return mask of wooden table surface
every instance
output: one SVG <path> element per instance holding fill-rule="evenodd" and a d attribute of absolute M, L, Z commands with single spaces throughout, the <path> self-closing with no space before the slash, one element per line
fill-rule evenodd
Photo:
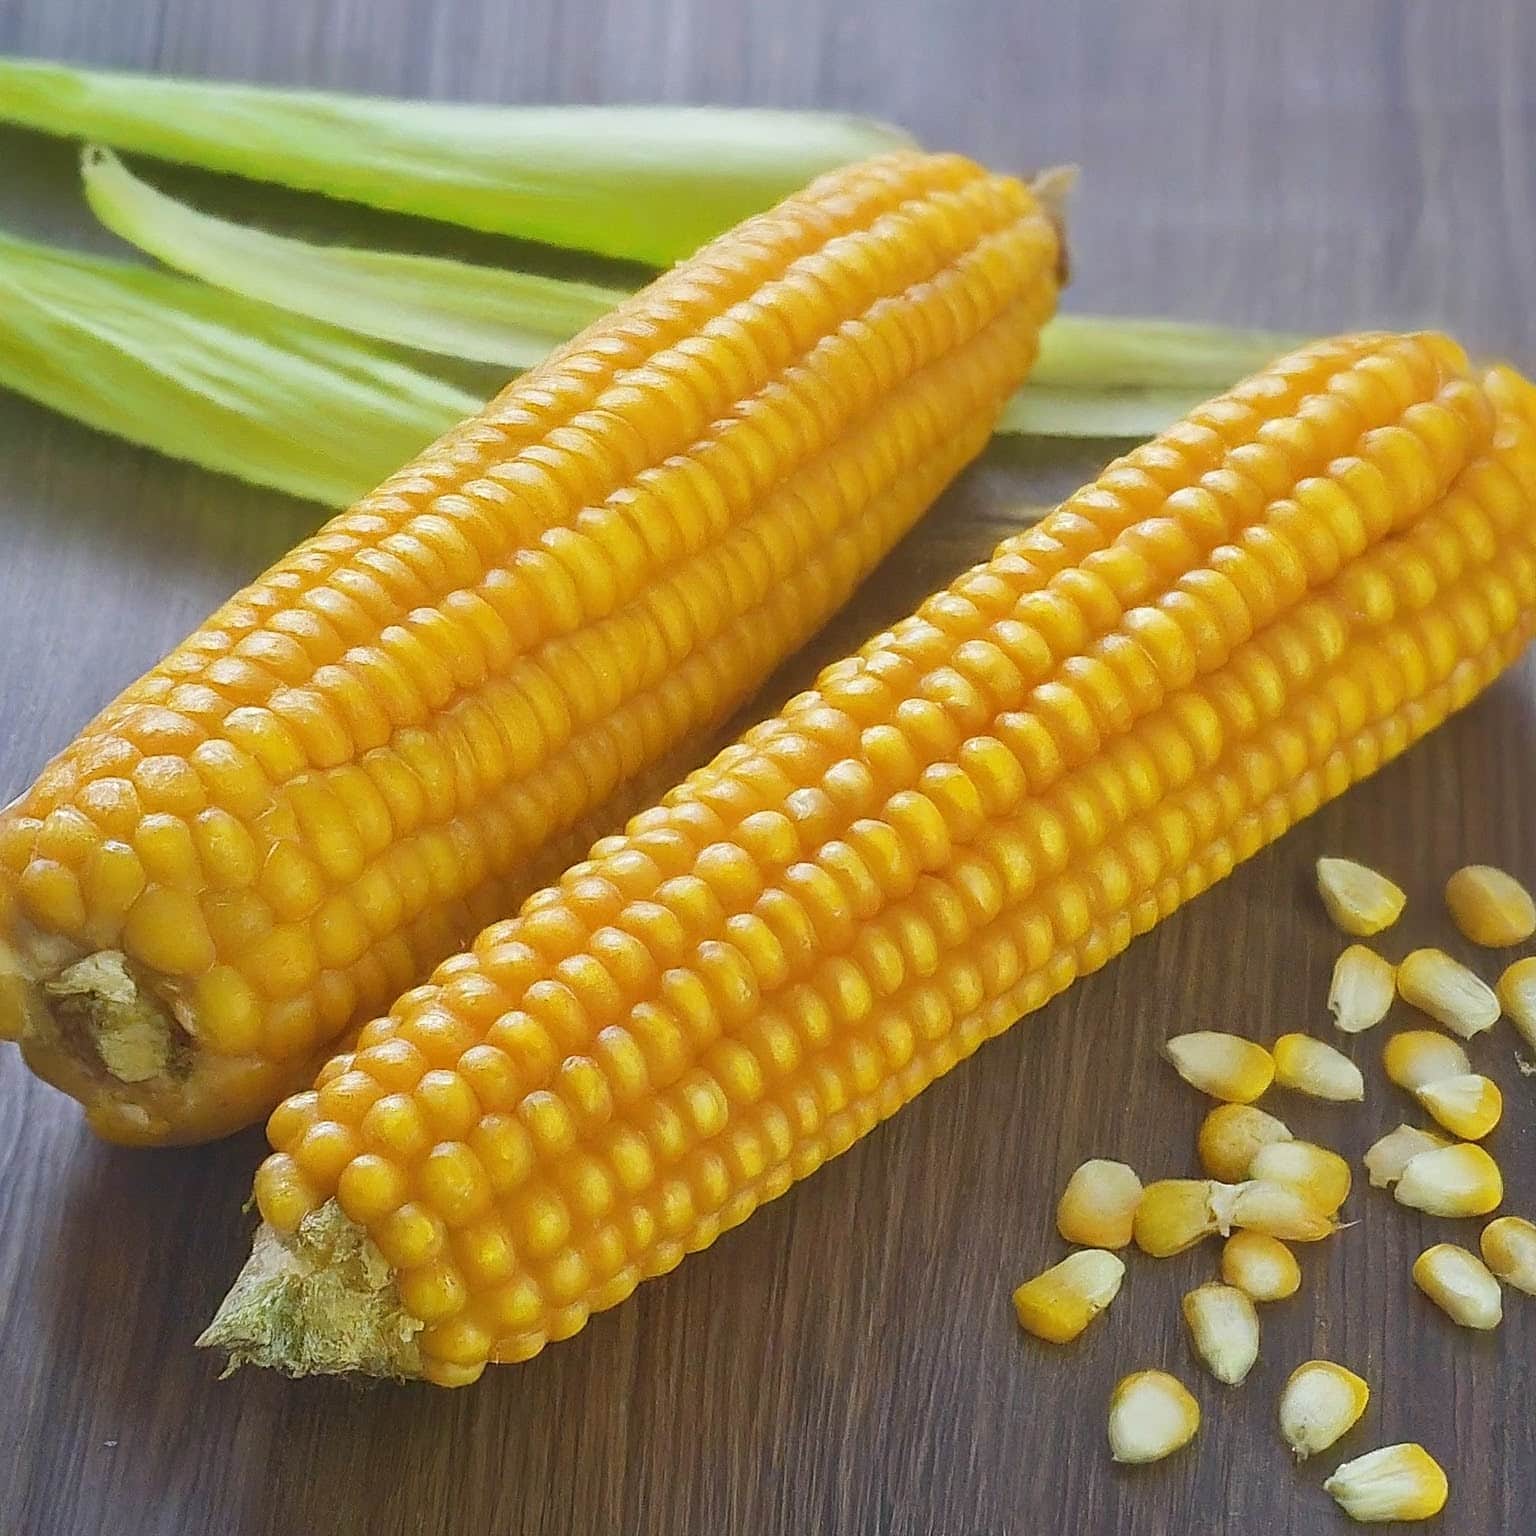
<path fill-rule="evenodd" d="M 1338 939 L 1321 917 L 1306 876 L 1317 853 L 1345 851 L 1394 871 L 1413 901 L 1387 948 L 1447 938 L 1438 885 L 1459 861 L 1489 859 L 1536 877 L 1536 672 L 1529 663 L 1406 759 L 1324 812 L 1024 1026 L 997 1040 L 835 1163 L 568 1343 L 459 1393 L 217 1376 L 218 1362 L 190 1347 L 246 1248 L 240 1204 L 262 1143 L 253 1132 L 208 1149 L 141 1155 L 96 1144 L 67 1102 L 0 1057 L 0 1531 L 6 1536 L 188 1536 L 268 1533 L 688 1533 L 1313 1534 L 1344 1525 L 1319 1485 L 1342 1454 L 1418 1438 L 1448 1467 L 1456 1536 L 1529 1531 L 1536 1494 L 1536 1301 L 1512 1295 L 1495 1336 L 1457 1331 L 1411 1288 L 1408 1265 L 1427 1242 L 1476 1234 L 1413 1216 L 1372 1190 L 1351 1197 L 1356 1226 L 1305 1259 L 1302 1294 L 1265 1312 L 1262 1360 L 1243 1390 L 1217 1388 L 1190 1358 L 1177 1298 L 1214 1268 L 1210 1246 L 1161 1265 L 1133 1257 L 1123 1299 L 1076 1347 L 1057 1351 L 1020 1336 L 1007 1300 L 1011 1287 L 1061 1254 L 1051 1214 L 1062 1181 L 1088 1155 L 1120 1156 L 1150 1175 L 1188 1173 L 1201 1104 L 1157 1058 L 1158 1041 L 1190 1027 L 1327 1031 L 1323 1000 Z M 83 61 L 339 87 L 513 101 L 699 99 L 865 109 L 1004 166 L 1079 162 L 1072 306 L 1322 330 L 1428 321 L 1536 366 L 1536 13 L 1526 0 L 1474 4 L 1055 0 L 309 0 L 2 0 L 0 49 Z M 89 714 L 315 521 L 315 510 L 155 459 L 7 397 L 0 410 L 0 803 L 19 790 Z M 1090 475 L 1108 447 L 995 450 L 927 519 L 814 649 L 773 683 L 768 704 L 988 548 L 1022 512 Z M 1158 1468 L 1115 1470 L 1104 1445 L 1105 1396 L 1120 1373 L 1165 1365 L 1194 1386 L 1206 1415 L 1196 1446 Z M 1322 1354 L 1352 1365 L 1373 1385 L 1369 1416 L 1336 1453 L 1296 1472 L 1274 1429 L 1276 1392 L 1295 1363 Z M 0 223 L 93 244 L 65 147 L 17 133 L 0 136 Z M 1493 1140 L 1516 1208 L 1536 1215 L 1536 1083 L 1520 1077 L 1507 1024 L 1473 1052 L 1509 1099 Z M 1353 1043 L 1369 1084 L 1364 1108 L 1274 1100 L 1293 1127 L 1356 1156 L 1408 1108 L 1379 1069 L 1380 1030 Z M 271 195 L 183 177 L 215 202 L 275 207 Z"/>

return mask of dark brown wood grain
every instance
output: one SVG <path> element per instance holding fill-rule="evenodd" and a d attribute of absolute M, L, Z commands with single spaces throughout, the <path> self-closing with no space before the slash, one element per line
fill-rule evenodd
<path fill-rule="evenodd" d="M 1412 1290 L 1407 1269 L 1420 1247 L 1454 1233 L 1365 1190 L 1351 1199 L 1357 1226 L 1306 1259 L 1302 1294 L 1265 1312 L 1262 1362 L 1243 1390 L 1216 1388 L 1189 1358 L 1177 1298 L 1214 1266 L 1210 1247 L 1159 1265 L 1133 1258 L 1123 1298 L 1077 1347 L 1056 1351 L 1019 1335 L 1008 1290 L 1061 1252 L 1050 1219 L 1056 1191 L 1085 1156 L 1122 1156 L 1149 1175 L 1189 1172 L 1201 1103 L 1157 1060 L 1157 1042 L 1182 1028 L 1225 1025 L 1260 1038 L 1326 1023 L 1322 1003 L 1337 940 L 1308 894 L 1307 870 L 1319 851 L 1349 852 L 1395 872 L 1413 902 L 1389 949 L 1447 936 L 1438 884 L 1458 862 L 1484 857 L 1536 877 L 1536 671 L 1530 663 L 1404 760 L 1317 817 L 1038 1016 L 991 1044 L 835 1163 L 568 1343 L 456 1394 L 243 1376 L 225 1383 L 192 1342 L 243 1254 L 248 1224 L 238 1210 L 262 1145 L 258 1133 L 185 1153 L 133 1154 L 94 1143 L 69 1104 L 0 1056 L 0 1532 L 5 1536 L 261 1536 L 287 1532 L 683 1536 L 883 1533 L 1294 1536 L 1342 1527 L 1319 1485 L 1336 1456 L 1294 1471 L 1273 1427 L 1277 1388 L 1300 1359 L 1329 1354 L 1368 1377 L 1376 1399 L 1339 1454 L 1419 1438 L 1450 1470 L 1456 1536 L 1509 1536 L 1536 1519 L 1536 1302 L 1511 1295 L 1500 1333 L 1480 1338 L 1454 1329 Z M 1482 348 L 1536 366 L 1536 14 L 1526 0 L 1457 5 L 1061 0 L 261 0 L 0 0 L 0 49 L 105 63 L 381 91 L 495 99 L 693 99 L 860 108 L 1005 166 L 1079 162 L 1073 306 L 1314 329 L 1437 321 Z M 0 425 L 0 802 L 19 789 L 85 717 L 314 521 L 313 510 L 170 464 L 4 398 Z M 822 639 L 767 690 L 768 704 L 988 548 L 1022 513 L 1088 476 L 1109 449 L 998 448 L 930 516 Z M 1198 1391 L 1206 1421 L 1196 1446 L 1160 1468 L 1115 1470 L 1103 1444 L 1105 1396 L 1120 1373 L 1169 1366 Z M 0 224 L 93 243 L 64 147 L 13 132 L 0 136 Z M 1536 1082 L 1518 1075 L 1507 1025 L 1473 1052 L 1507 1093 L 1506 1121 L 1492 1139 L 1516 1208 L 1536 1215 Z M 1363 1109 L 1275 1101 L 1295 1128 L 1357 1155 L 1408 1108 L 1379 1072 L 1380 1030 L 1353 1043 L 1370 1085 Z M 336 228 L 335 211 L 190 177 L 209 200 Z"/>

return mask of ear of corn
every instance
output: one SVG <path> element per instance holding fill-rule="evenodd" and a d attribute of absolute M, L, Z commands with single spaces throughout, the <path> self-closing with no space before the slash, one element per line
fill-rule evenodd
<path fill-rule="evenodd" d="M 1319 344 L 1278 364 L 1127 458 L 859 653 L 689 779 L 375 1022 L 268 1122 L 275 1150 L 256 1179 L 263 1218 L 298 1266 L 313 1262 L 306 1226 L 337 1207 L 378 1246 L 429 1380 L 472 1381 L 489 1361 L 527 1359 L 815 1170 L 982 1043 L 1124 948 L 1132 938 L 1471 699 L 1526 643 L 1536 611 L 1536 411 L 1529 386 L 1503 372 L 1478 380 L 1442 338 L 1366 336 Z M 1204 1189 L 1205 1221 L 1312 1240 L 1333 1227 L 1286 1186 L 1260 1182 Z M 328 1328 L 298 1302 L 263 1314 L 246 1289 L 204 1337 L 240 1358 L 293 1368 L 280 1334 Z M 1149 1185 L 1135 1217 L 1138 1239 L 1158 1186 Z"/>
<path fill-rule="evenodd" d="M 318 1055 L 342 1030 L 377 1011 L 539 882 L 538 858 L 646 769 L 732 708 L 829 615 L 987 437 L 993 417 L 1028 367 L 1054 298 L 1060 251 L 1054 223 L 1026 187 L 954 157 L 900 154 L 834 174 L 699 253 L 556 354 L 268 572 L 91 723 L 0 821 L 0 1032 L 19 1038 L 32 1068 L 81 1099 L 102 1134 L 135 1143 L 197 1139 L 249 1122 L 313 1073 Z M 455 1004 L 491 998 L 490 983 L 466 978 Z"/>

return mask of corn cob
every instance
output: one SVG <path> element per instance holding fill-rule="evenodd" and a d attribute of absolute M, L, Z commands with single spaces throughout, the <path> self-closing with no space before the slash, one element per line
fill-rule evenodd
<path fill-rule="evenodd" d="M 203 1339 L 244 1360 L 294 1371 L 360 1369 L 462 1385 L 493 1361 L 525 1360 L 782 1193 L 966 1056 L 1463 705 L 1520 651 L 1536 623 L 1536 389 L 1504 370 L 1477 379 L 1443 337 L 1363 335 L 1315 345 L 1274 365 L 1128 457 L 845 663 L 690 778 L 400 1001 L 273 1114 L 255 1194 L 264 1219 L 253 1258 Z"/>
<path fill-rule="evenodd" d="M 537 855 L 657 760 L 726 714 L 825 619 L 985 441 L 997 412 L 1028 368 L 1055 298 L 1062 254 L 1052 216 L 1027 187 L 955 157 L 900 153 L 832 174 L 702 251 L 561 350 L 268 572 L 98 717 L 0 820 L 0 1035 L 18 1039 L 32 1069 L 80 1099 L 100 1134 L 129 1143 L 193 1141 L 249 1123 L 311 1077 L 332 1044 L 536 887 Z"/>

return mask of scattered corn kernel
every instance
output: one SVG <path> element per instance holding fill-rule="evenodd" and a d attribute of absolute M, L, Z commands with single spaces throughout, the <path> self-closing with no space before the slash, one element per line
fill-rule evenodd
<path fill-rule="evenodd" d="M 1301 1284 L 1301 1271 L 1295 1256 L 1282 1241 L 1258 1231 L 1240 1229 L 1227 1238 L 1222 1251 L 1221 1272 L 1224 1282 L 1240 1289 L 1256 1302 L 1272 1302 L 1285 1299 L 1295 1294 Z"/>
<path fill-rule="evenodd" d="M 1134 1238 L 1140 1248 L 1152 1257 L 1167 1257 L 1190 1248 L 1217 1230 L 1217 1220 L 1211 1207 L 1211 1181 L 1187 1179 L 1164 1179 L 1146 1185 L 1134 1218 Z"/>
<path fill-rule="evenodd" d="M 1190 1442 L 1200 1428 L 1200 1406 L 1181 1382 L 1164 1371 L 1144 1370 L 1124 1377 L 1114 1388 L 1109 1402 L 1108 1433 L 1113 1460 L 1120 1463 L 1141 1464 L 1159 1461 Z"/>
<path fill-rule="evenodd" d="M 1536 1295 L 1536 1225 L 1521 1217 L 1505 1216 L 1496 1219 L 1483 1229 L 1480 1242 L 1483 1259 L 1491 1271 L 1503 1282 L 1532 1295 Z"/>
<path fill-rule="evenodd" d="M 1359 1101 L 1364 1099 L 1364 1080 L 1359 1068 L 1339 1051 L 1325 1042 L 1303 1033 L 1290 1033 L 1279 1038 L 1272 1048 L 1275 1066 L 1275 1081 L 1284 1087 L 1330 1101 Z"/>
<path fill-rule="evenodd" d="M 1379 1023 L 1390 1010 L 1396 991 L 1396 967 L 1364 945 L 1354 944 L 1344 949 L 1335 963 L 1327 1004 L 1337 1027 L 1344 1033 L 1359 1033 Z"/>
<path fill-rule="evenodd" d="M 1405 1443 L 1384 1447 L 1341 1465 L 1323 1485 L 1349 1517 L 1360 1523 L 1428 1519 L 1442 1510 L 1449 1493 L 1445 1472 L 1421 1445 Z"/>
<path fill-rule="evenodd" d="M 1360 1420 L 1371 1397 L 1367 1383 L 1356 1374 L 1330 1361 L 1310 1360 L 1295 1369 L 1282 1391 L 1279 1407 L 1281 1434 L 1298 1459 L 1305 1459 L 1332 1446 Z"/>
<path fill-rule="evenodd" d="M 1012 1298 L 1021 1326 L 1034 1335 L 1053 1343 L 1066 1343 L 1077 1337 L 1095 1317 L 1105 1310 L 1119 1292 L 1126 1268 L 1116 1254 L 1085 1248 L 1016 1288 Z"/>
<path fill-rule="evenodd" d="M 1469 1073 L 1436 1080 L 1425 1084 L 1417 1090 L 1416 1097 L 1437 1122 L 1463 1141 L 1476 1141 L 1484 1137 L 1497 1125 L 1502 1113 L 1502 1093 L 1494 1082 L 1482 1074 Z"/>
<path fill-rule="evenodd" d="M 1242 1289 L 1222 1283 L 1209 1282 L 1190 1291 L 1183 1297 L 1182 1310 L 1197 1354 L 1216 1379 L 1227 1385 L 1239 1385 L 1250 1372 L 1258 1357 L 1260 1338 L 1259 1319 L 1252 1300 Z"/>
<path fill-rule="evenodd" d="M 1424 1251 L 1413 1264 L 1412 1274 L 1415 1284 L 1459 1326 L 1486 1331 L 1497 1327 L 1502 1319 L 1502 1293 L 1497 1279 L 1481 1259 L 1459 1245 L 1441 1242 Z"/>
<path fill-rule="evenodd" d="M 1437 1216 L 1452 1218 L 1486 1215 L 1496 1209 L 1503 1197 L 1502 1174 L 1491 1156 L 1479 1145 L 1463 1142 L 1418 1153 L 1405 1164 L 1393 1191 L 1398 1203 Z"/>
<path fill-rule="evenodd" d="M 1498 998 L 1492 989 L 1470 970 L 1439 949 L 1427 948 L 1411 952 L 1398 967 L 1398 990 L 1403 999 L 1464 1039 L 1471 1039 L 1497 1022 L 1501 1011 Z"/>
<path fill-rule="evenodd" d="M 1355 936 L 1368 937 L 1391 926 L 1401 914 L 1406 902 L 1406 895 L 1398 886 L 1377 872 L 1350 860 L 1324 857 L 1317 861 L 1316 870 L 1319 890 L 1330 917 L 1340 929 Z"/>
<path fill-rule="evenodd" d="M 1451 1146 L 1449 1140 L 1433 1132 L 1401 1123 L 1396 1129 L 1376 1141 L 1366 1152 L 1363 1159 L 1372 1187 L 1383 1188 L 1396 1182 L 1409 1161 L 1421 1152 Z"/>
<path fill-rule="evenodd" d="M 1254 1179 L 1232 1185 L 1214 1182 L 1209 1186 L 1208 1200 L 1219 1232 L 1226 1236 L 1234 1227 L 1257 1231 L 1285 1241 L 1316 1241 L 1328 1237 L 1337 1228 L 1331 1215 L 1318 1209 L 1296 1189 L 1269 1179 Z"/>
<path fill-rule="evenodd" d="M 1531 1049 L 1536 1049 L 1536 957 L 1528 957 L 1515 962 L 1505 970 L 1498 984 L 1497 996 L 1501 1006 Z"/>
<path fill-rule="evenodd" d="M 1269 1052 L 1254 1042 L 1232 1034 L 1214 1031 L 1199 1031 L 1172 1038 L 1165 1043 L 1164 1052 L 1182 1078 L 1200 1091 L 1227 1102 L 1246 1104 L 1260 1097 L 1275 1078 L 1275 1064 Z"/>
<path fill-rule="evenodd" d="M 1215 1107 L 1207 1114 L 1198 1133 L 1197 1148 L 1201 1164 L 1213 1178 L 1235 1184 L 1246 1178 L 1254 1156 L 1262 1145 L 1290 1140 L 1293 1134 L 1282 1120 L 1252 1105 L 1223 1104 Z"/>
<path fill-rule="evenodd" d="M 1383 1064 L 1388 1077 L 1398 1086 L 1415 1093 L 1428 1083 L 1471 1073 L 1472 1065 L 1467 1053 L 1458 1042 L 1436 1031 L 1419 1029 L 1394 1034 L 1388 1040 L 1383 1052 Z"/>
<path fill-rule="evenodd" d="M 1275 1181 L 1295 1189 L 1319 1210 L 1332 1214 L 1336 1212 L 1350 1192 L 1352 1176 L 1348 1162 L 1336 1152 L 1310 1142 L 1293 1139 L 1260 1147 L 1248 1171 L 1250 1179 Z"/>
<path fill-rule="evenodd" d="M 1489 865 L 1470 865 L 1456 871 L 1448 880 L 1445 890 L 1446 903 L 1457 926 L 1468 940 L 1483 947 L 1499 948 L 1521 943 L 1536 933 L 1536 903 L 1523 885 L 1504 871 Z"/>
<path fill-rule="evenodd" d="M 1137 1173 L 1123 1162 L 1094 1158 L 1081 1165 L 1070 1177 L 1057 1206 L 1057 1227 L 1065 1241 L 1092 1248 L 1120 1249 L 1132 1241 L 1135 1214 L 1144 1190 Z"/>

